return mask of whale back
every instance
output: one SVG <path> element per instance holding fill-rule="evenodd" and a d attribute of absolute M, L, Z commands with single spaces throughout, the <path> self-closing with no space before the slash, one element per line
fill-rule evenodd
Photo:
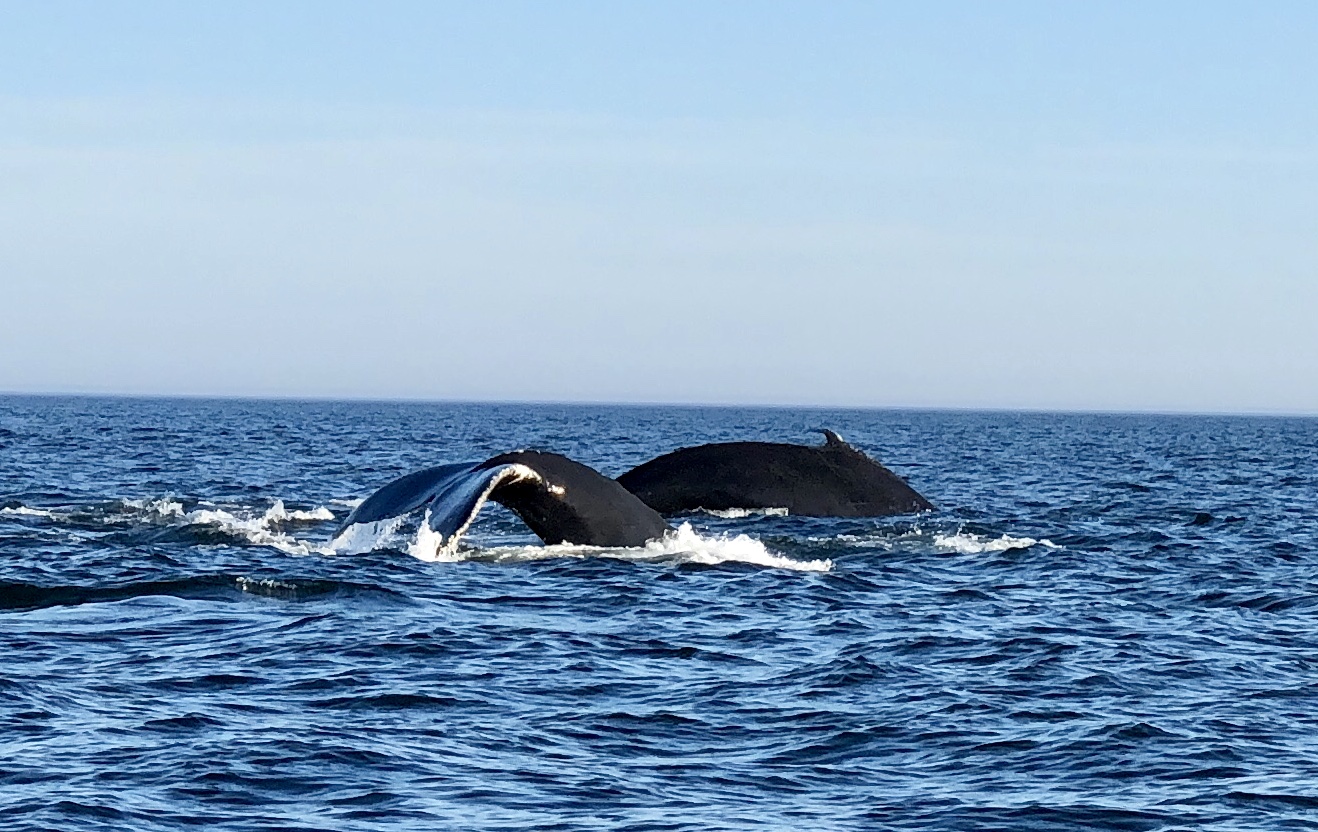
<path fill-rule="evenodd" d="M 711 510 L 784 508 L 795 515 L 849 517 L 893 515 L 933 509 L 932 504 L 891 471 L 853 447 L 831 431 L 824 431 L 826 442 L 821 447 L 750 441 L 708 444 L 676 450 L 641 465 L 618 477 L 618 482 L 652 508 L 664 515 L 703 509 Z"/>

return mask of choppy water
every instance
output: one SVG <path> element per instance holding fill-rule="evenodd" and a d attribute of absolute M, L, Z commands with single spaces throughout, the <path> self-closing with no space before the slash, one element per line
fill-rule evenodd
<path fill-rule="evenodd" d="M 1303 419 L 416 404 L 362 404 L 0 397 L 0 827 L 8 829 L 623 829 L 1269 830 L 1318 827 L 1318 420 Z M 407 528 L 386 549 L 359 554 L 326 551 L 330 533 L 355 500 L 407 470 L 530 446 L 566 453 L 611 475 L 674 447 L 733 438 L 817 442 L 807 430 L 828 426 L 887 463 L 941 508 L 920 517 L 832 520 L 770 515 L 692 516 L 686 537 L 649 550 L 544 549 L 508 512 L 486 509 L 460 562 L 426 562 L 408 554 Z"/>

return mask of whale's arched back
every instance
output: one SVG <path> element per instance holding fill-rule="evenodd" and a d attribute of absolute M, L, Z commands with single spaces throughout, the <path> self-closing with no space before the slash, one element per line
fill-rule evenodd
<path fill-rule="evenodd" d="M 891 471 L 845 442 L 833 431 L 823 431 L 827 441 L 821 447 L 762 442 L 734 442 L 709 444 L 676 450 L 641 465 L 617 478 L 620 484 L 662 515 L 698 510 L 784 508 L 796 515 L 853 517 L 893 515 L 934 509 L 932 504 Z"/>

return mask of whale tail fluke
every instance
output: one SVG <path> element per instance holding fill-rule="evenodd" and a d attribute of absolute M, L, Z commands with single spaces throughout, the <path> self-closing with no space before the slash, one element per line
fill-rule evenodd
<path fill-rule="evenodd" d="M 660 515 L 618 484 L 588 467 L 560 455 L 534 451 L 517 451 L 480 462 L 439 466 L 405 475 L 381 487 L 354 510 L 335 534 L 336 541 L 354 525 L 378 522 L 426 510 L 428 527 L 440 535 L 442 550 L 453 550 L 484 504 L 491 499 L 514 511 L 545 544 L 567 543 L 630 548 L 662 536 L 670 528 Z"/>

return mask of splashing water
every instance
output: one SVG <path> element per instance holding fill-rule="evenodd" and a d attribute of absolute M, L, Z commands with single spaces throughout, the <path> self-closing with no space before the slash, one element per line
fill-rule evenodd
<path fill-rule="evenodd" d="M 953 534 L 935 534 L 933 540 L 935 547 L 960 554 L 974 554 L 988 552 L 1000 552 L 1012 549 L 1023 549 L 1038 545 L 1053 549 L 1060 548 L 1047 539 L 1038 539 L 1027 537 L 1014 537 L 1006 534 L 993 538 L 971 533 L 959 532 Z"/>
<path fill-rule="evenodd" d="M 683 523 L 660 539 L 647 542 L 644 547 L 618 548 L 562 544 L 542 546 L 512 546 L 442 552 L 431 555 L 434 538 L 423 531 L 408 552 L 421 559 L 449 561 L 475 559 L 509 562 L 532 561 L 558 557 L 588 558 L 597 557 L 636 562 L 661 562 L 712 565 L 727 563 L 741 563 L 771 568 L 825 573 L 834 567 L 830 559 L 800 561 L 771 552 L 762 542 L 747 535 L 703 534 L 693 529 L 689 523 Z"/>
<path fill-rule="evenodd" d="M 789 515 L 789 510 L 784 507 L 769 507 L 760 509 L 737 508 L 723 509 L 699 509 L 701 513 L 724 519 L 741 519 L 755 516 L 774 517 L 784 517 Z"/>

